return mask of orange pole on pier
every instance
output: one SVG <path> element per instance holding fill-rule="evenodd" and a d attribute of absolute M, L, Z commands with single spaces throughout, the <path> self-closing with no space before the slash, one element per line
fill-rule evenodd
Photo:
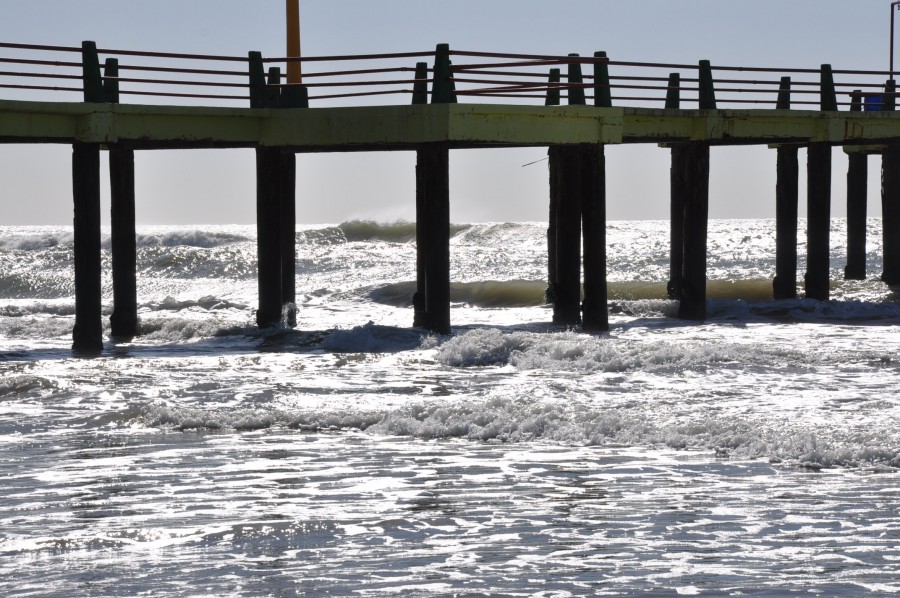
<path fill-rule="evenodd" d="M 286 55 L 290 58 L 299 58 L 301 54 L 300 21 L 300 11 L 299 0 L 286 0 L 286 12 L 287 38 Z M 287 63 L 287 83 L 300 84 L 302 79 L 301 63 L 292 61 Z"/>

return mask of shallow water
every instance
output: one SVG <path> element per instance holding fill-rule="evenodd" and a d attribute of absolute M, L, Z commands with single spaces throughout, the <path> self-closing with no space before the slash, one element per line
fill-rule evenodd
<path fill-rule="evenodd" d="M 835 302 L 772 301 L 761 295 L 762 281 L 737 285 L 753 299 L 712 298 L 706 324 L 685 324 L 672 318 L 677 306 L 655 295 L 667 276 L 667 230 L 662 223 L 610 223 L 610 278 L 632 294 L 614 298 L 610 334 L 586 335 L 549 324 L 550 310 L 529 298 L 544 274 L 543 224 L 459 226 L 452 242 L 456 288 L 452 337 L 435 337 L 410 328 L 409 282 L 414 276 L 414 247 L 403 228 L 359 223 L 301 230 L 298 236 L 298 331 L 254 329 L 254 237 L 247 226 L 203 230 L 172 227 L 140 230 L 141 316 L 146 334 L 130 343 L 109 343 L 98 360 L 71 356 L 70 237 L 64 229 L 3 229 L 0 245 L 0 594 L 14 596 L 170 596 L 421 595 L 881 595 L 900 592 L 896 576 L 900 552 L 900 361 L 900 312 L 895 295 L 878 283 L 879 221 L 870 222 L 870 281 L 840 283 L 840 222 L 832 235 Z M 732 279 L 765 280 L 774 265 L 772 221 L 722 221 L 711 224 L 711 288 L 733 288 Z M 507 256 L 509 242 L 522 250 Z"/>

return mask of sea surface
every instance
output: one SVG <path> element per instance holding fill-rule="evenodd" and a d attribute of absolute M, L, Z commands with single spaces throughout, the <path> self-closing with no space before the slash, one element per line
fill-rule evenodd
<path fill-rule="evenodd" d="M 451 239 L 453 333 L 444 338 L 411 327 L 415 267 L 414 225 L 358 222 L 298 229 L 296 327 L 259 330 L 253 325 L 256 300 L 255 227 L 139 227 L 138 288 L 142 335 L 129 342 L 107 341 L 101 358 L 76 358 L 70 351 L 74 315 L 71 228 L 0 226 L 0 595 L 5 596 L 516 596 L 884 596 L 900 591 L 900 296 L 881 283 L 881 221 L 869 220 L 867 281 L 843 282 L 845 223 L 835 219 L 832 231 L 832 301 L 773 301 L 774 220 L 710 221 L 708 321 L 679 322 L 676 304 L 664 298 L 668 272 L 668 222 L 609 222 L 610 333 L 594 335 L 553 325 L 542 295 L 546 286 L 546 222 L 455 225 Z M 104 316 L 112 310 L 108 229 L 104 235 Z"/>

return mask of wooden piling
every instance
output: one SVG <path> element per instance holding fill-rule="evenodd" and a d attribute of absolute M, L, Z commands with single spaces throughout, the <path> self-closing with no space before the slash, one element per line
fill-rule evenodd
<path fill-rule="evenodd" d="M 807 268 L 805 276 L 805 297 L 824 301 L 829 298 L 830 272 L 830 243 L 831 156 L 832 152 L 831 146 L 825 143 L 811 143 L 807 148 L 808 155 L 807 176 Z"/>
<path fill-rule="evenodd" d="M 417 152 L 416 181 L 417 185 L 416 198 L 417 211 L 416 219 L 417 263 L 418 280 L 414 324 L 440 334 L 449 334 L 451 330 L 450 321 L 450 255 L 449 250 L 450 228 L 449 175 L 449 146 L 445 143 L 431 143 L 420 146 Z"/>
<path fill-rule="evenodd" d="M 776 255 L 775 276 L 773 282 L 773 295 L 776 300 L 793 299 L 797 298 L 797 246 L 799 187 L 799 167 L 798 156 L 799 150 L 797 146 L 779 146 L 777 150 L 776 213 Z"/>
<path fill-rule="evenodd" d="M 287 305 L 295 306 L 287 311 L 285 325 L 292 327 L 296 326 L 296 252 L 296 157 L 293 152 L 285 150 L 280 153 L 279 180 L 280 239 L 281 277 L 281 301 L 283 309 Z"/>
<path fill-rule="evenodd" d="M 702 320 L 706 318 L 707 248 L 709 173 L 709 147 L 708 143 L 694 142 L 685 145 L 683 160 L 684 238 L 683 261 L 679 318 L 694 320 Z"/>
<path fill-rule="evenodd" d="M 267 328 L 280 324 L 282 313 L 282 239 L 280 223 L 281 213 L 281 151 L 277 148 L 256 148 L 256 155 L 258 280 L 259 304 L 256 320 L 259 328 Z"/>
<path fill-rule="evenodd" d="M 882 215 L 883 237 L 883 266 L 882 281 L 891 286 L 900 285 L 900 146 L 891 145 L 882 153 Z"/>
<path fill-rule="evenodd" d="M 73 226 L 74 235 L 75 323 L 73 333 L 73 351 L 82 354 L 99 354 L 102 350 L 101 291 L 100 196 L 100 149 L 98 144 L 74 143 L 72 164 L 74 212 Z"/>
<path fill-rule="evenodd" d="M 682 280 L 684 261 L 684 213 L 686 144 L 679 143 L 671 145 L 670 188 L 670 273 L 667 288 L 667 297 L 672 300 L 682 300 Z"/>
<path fill-rule="evenodd" d="M 111 192 L 111 243 L 114 310 L 110 318 L 112 338 L 129 339 L 138 335 L 135 213 L 134 150 L 116 146 L 110 146 L 109 153 L 110 186 Z"/>
<path fill-rule="evenodd" d="M 559 145 L 549 147 L 550 190 L 552 215 L 550 231 L 548 237 L 554 261 L 551 267 L 550 296 L 553 302 L 553 321 L 558 324 L 575 325 L 581 323 L 581 242 L 582 194 L 580 190 L 582 164 L 578 146 Z"/>
<path fill-rule="evenodd" d="M 585 331 L 609 331 L 608 308 L 606 233 L 605 153 L 604 145 L 587 145 L 579 147 L 582 180 L 580 184 L 581 194 L 584 278 L 584 299 L 582 305 L 582 326 Z"/>
<path fill-rule="evenodd" d="M 866 232 L 868 157 L 864 152 L 854 153 L 847 154 L 849 162 L 847 177 L 847 263 L 844 273 L 844 278 L 850 280 L 864 280 L 866 276 Z"/>

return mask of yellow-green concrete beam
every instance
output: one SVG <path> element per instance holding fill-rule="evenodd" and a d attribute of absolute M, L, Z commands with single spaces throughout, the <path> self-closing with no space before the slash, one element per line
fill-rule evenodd
<path fill-rule="evenodd" d="M 274 146 L 335 151 L 376 148 L 412 148 L 422 143 L 447 142 L 456 147 L 575 144 L 664 143 L 683 141 L 705 141 L 715 144 L 764 144 L 822 142 L 837 144 L 875 144 L 900 140 L 900 112 L 823 112 L 788 110 L 668 110 L 574 106 L 522 106 L 483 104 L 445 104 L 301 109 L 265 109 L 0 101 L 0 142 L 53 142 L 126 143 L 137 147 L 161 147 Z"/>

